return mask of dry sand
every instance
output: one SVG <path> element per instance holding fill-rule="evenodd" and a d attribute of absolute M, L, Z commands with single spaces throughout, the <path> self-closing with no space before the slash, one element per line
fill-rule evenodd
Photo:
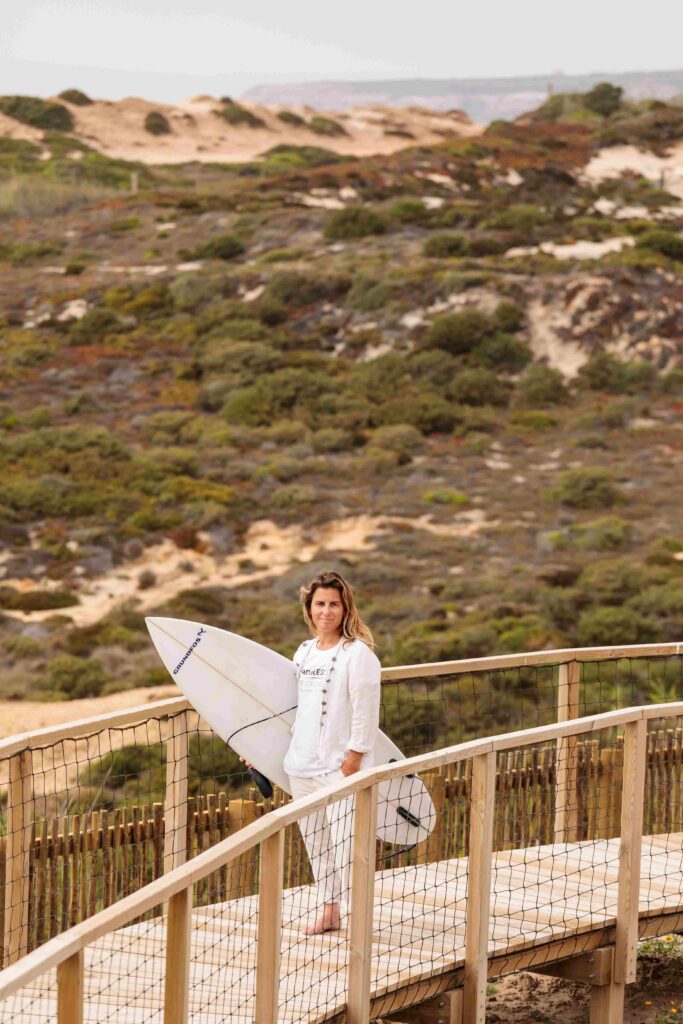
<path fill-rule="evenodd" d="M 200 538 L 206 547 L 204 551 L 181 550 L 169 539 L 146 549 L 140 556 L 108 574 L 92 579 L 77 580 L 80 605 L 60 611 L 79 627 L 97 623 L 114 608 L 127 600 L 134 599 L 140 611 L 146 611 L 169 601 L 181 590 L 211 586 L 232 587 L 284 574 L 294 563 L 308 563 L 322 550 L 357 552 L 373 550 L 376 546 L 376 535 L 386 528 L 416 529 L 447 537 L 469 536 L 494 525 L 479 508 L 461 512 L 448 523 L 434 523 L 428 513 L 414 520 L 406 517 L 362 515 L 328 522 L 316 528 L 306 530 L 300 525 L 281 527 L 269 520 L 260 520 L 249 526 L 242 549 L 221 559 L 211 551 L 208 534 Z M 2 583 L 22 591 L 56 588 L 61 584 L 50 580 L 3 578 Z M 52 615 L 53 611 L 5 613 L 23 622 L 40 621 Z M 141 591 L 139 584 L 141 573 L 150 571 L 154 574 L 154 583 Z"/>
<path fill-rule="evenodd" d="M 356 107 L 342 113 L 313 111 L 306 108 L 289 108 L 307 121 L 319 113 L 342 124 L 346 134 L 335 136 L 318 135 L 309 129 L 285 124 L 277 117 L 278 107 L 243 105 L 264 122 L 264 127 L 233 126 L 220 116 L 222 102 L 211 97 L 201 96 L 174 106 L 133 97 L 114 102 L 98 100 L 87 106 L 66 105 L 71 111 L 75 121 L 74 135 L 89 146 L 110 157 L 156 164 L 172 164 L 190 162 L 239 162 L 253 160 L 278 144 L 320 146 L 338 153 L 356 156 L 391 153 L 410 145 L 439 143 L 446 135 L 467 136 L 479 134 L 482 130 L 460 111 L 442 112 L 419 108 Z M 153 135 L 144 129 L 145 117 L 154 110 L 166 116 L 172 130 L 169 135 Z M 0 124 L 0 135 L 10 134 L 5 128 L 6 117 Z"/>

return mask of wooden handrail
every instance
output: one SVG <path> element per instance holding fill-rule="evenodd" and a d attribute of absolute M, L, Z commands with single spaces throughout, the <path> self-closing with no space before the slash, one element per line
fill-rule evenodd
<path fill-rule="evenodd" d="M 384 668 L 382 672 L 382 683 L 388 683 L 414 677 L 425 679 L 446 675 L 481 673 L 512 668 L 558 666 L 574 661 L 578 663 L 614 660 L 624 658 L 635 659 L 683 655 L 683 643 L 630 645 L 596 648 L 572 648 L 504 655 Z M 169 718 L 192 709 L 186 698 L 180 696 L 94 716 L 13 736 L 0 741 L 0 759 L 7 758 L 22 751 L 41 748 L 62 740 L 83 738 L 107 729 L 131 727 L 145 722 L 152 718 Z"/>
<path fill-rule="evenodd" d="M 482 755 L 628 724 L 683 716 L 683 701 L 604 713 L 549 726 L 544 726 L 469 742 L 362 771 L 325 791 L 302 798 L 277 809 L 157 880 L 49 941 L 0 973 L 0 999 L 5 998 L 46 971 L 58 965 L 104 935 L 129 924 L 133 920 L 176 895 L 305 816 L 392 778 L 427 770 Z"/>

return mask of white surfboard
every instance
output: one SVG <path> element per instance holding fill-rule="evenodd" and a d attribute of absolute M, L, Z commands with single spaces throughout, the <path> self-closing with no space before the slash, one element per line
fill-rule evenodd
<path fill-rule="evenodd" d="M 218 628 L 188 620 L 148 616 L 146 622 L 152 639 L 165 666 L 190 703 L 212 728 L 233 750 L 286 792 L 290 792 L 289 779 L 283 769 L 283 760 L 290 743 L 297 699 L 297 679 L 293 662 L 273 651 L 248 639 Z M 379 786 L 377 837 L 387 843 L 409 846 L 426 839 L 436 824 L 436 813 L 428 792 L 417 775 L 392 780 Z M 375 765 L 403 759 L 402 752 L 380 731 L 374 750 Z"/>

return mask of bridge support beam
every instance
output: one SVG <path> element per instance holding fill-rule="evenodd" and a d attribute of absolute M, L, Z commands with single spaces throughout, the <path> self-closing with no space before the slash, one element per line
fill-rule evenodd
<path fill-rule="evenodd" d="M 402 1024 L 462 1024 L 463 1010 L 463 988 L 444 992 L 435 997 L 383 1016 L 384 1024 L 394 1024 L 398 1022 Z"/>
<path fill-rule="evenodd" d="M 590 1024 L 621 1024 L 623 1017 L 625 988 L 623 984 L 614 980 L 614 946 L 599 949 L 556 963 L 533 968 L 533 972 L 588 984 L 591 988 L 590 1001 Z"/>

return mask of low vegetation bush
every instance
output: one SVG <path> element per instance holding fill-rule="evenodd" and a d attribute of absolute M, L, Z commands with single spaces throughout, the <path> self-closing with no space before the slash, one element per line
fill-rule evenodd
<path fill-rule="evenodd" d="M 68 330 L 69 343 L 76 346 L 97 344 L 109 335 L 119 333 L 128 329 L 121 321 L 119 317 L 113 310 L 99 306 L 96 306 L 86 312 L 82 318 L 72 323 Z"/>
<path fill-rule="evenodd" d="M 421 199 L 414 197 L 406 197 L 393 202 L 386 212 L 390 219 L 396 221 L 401 224 L 414 224 L 423 225 L 429 221 L 429 212 Z"/>
<path fill-rule="evenodd" d="M 650 250 L 677 261 L 683 261 L 683 237 L 675 232 L 665 228 L 655 228 L 651 230 L 642 232 L 636 239 L 636 248 Z"/>
<path fill-rule="evenodd" d="M 510 230 L 526 233 L 547 222 L 549 217 L 546 211 L 538 206 L 530 204 L 510 205 L 504 210 L 489 217 L 484 224 L 489 228 Z"/>
<path fill-rule="evenodd" d="M 261 128 L 266 127 L 265 122 L 251 111 L 227 97 L 222 100 L 222 106 L 218 114 L 231 125 L 236 127 L 241 126 L 245 126 L 251 128 Z"/>
<path fill-rule="evenodd" d="M 323 136 L 328 136 L 333 137 L 346 135 L 347 133 L 344 127 L 338 121 L 319 115 L 312 117 L 307 127 L 316 134 Z"/>
<path fill-rule="evenodd" d="M 594 604 L 609 605 L 621 605 L 644 589 L 645 578 L 642 570 L 636 565 L 624 560 L 600 560 L 589 564 L 581 573 L 577 581 L 577 587 L 583 591 L 587 600 Z"/>
<path fill-rule="evenodd" d="M 292 127 L 302 127 L 306 126 L 306 122 L 304 118 L 292 111 L 288 110 L 282 110 L 277 113 L 278 119 L 285 124 Z"/>
<path fill-rule="evenodd" d="M 151 111 L 145 116 L 144 126 L 145 130 L 150 134 L 157 136 L 161 135 L 170 134 L 172 130 L 169 122 L 166 116 L 162 113 L 158 111 Z"/>
<path fill-rule="evenodd" d="M 511 334 L 499 331 L 482 339 L 474 351 L 474 356 L 477 361 L 492 369 L 514 373 L 520 372 L 533 358 L 532 350 L 525 342 Z"/>
<path fill-rule="evenodd" d="M 623 495 L 610 472 L 600 467 L 584 467 L 565 471 L 560 476 L 556 496 L 561 503 L 573 508 L 582 509 L 593 509 L 610 508 L 624 499 Z"/>
<path fill-rule="evenodd" d="M 26 612 L 40 611 L 70 607 L 79 604 L 79 600 L 74 594 L 61 590 L 40 590 L 18 591 L 11 587 L 0 587 L 0 608 Z"/>
<path fill-rule="evenodd" d="M 434 234 L 424 242 L 422 251 L 425 257 L 440 258 L 458 257 L 467 255 L 469 248 L 468 238 L 463 234 L 451 232 Z"/>
<path fill-rule="evenodd" d="M 527 367 L 517 383 L 515 398 L 515 405 L 524 408 L 547 408 L 566 402 L 569 396 L 562 374 L 553 368 L 541 363 L 535 363 Z"/>
<path fill-rule="evenodd" d="M 435 318 L 427 331 L 426 342 L 429 346 L 443 349 L 455 355 L 466 353 L 473 349 L 488 335 L 492 333 L 493 327 L 491 320 L 487 315 L 476 309 L 466 309 L 456 313 L 447 314 Z"/>
<path fill-rule="evenodd" d="M 70 132 L 74 127 L 73 115 L 63 104 L 34 97 L 17 95 L 0 96 L 0 111 L 13 119 L 42 130 Z"/>
<path fill-rule="evenodd" d="M 608 117 L 613 114 L 620 108 L 623 92 L 621 87 L 615 86 L 608 82 L 600 82 L 584 95 L 584 106 L 589 110 L 603 117 Z"/>
<path fill-rule="evenodd" d="M 53 659 L 50 663 L 47 674 L 39 680 L 38 685 L 40 689 L 47 692 L 53 697 L 65 699 L 78 699 L 98 696 L 110 680 L 100 662 L 94 658 L 82 658 L 74 655 L 64 654 Z"/>
<path fill-rule="evenodd" d="M 264 295 L 291 307 L 301 307 L 325 300 L 334 301 L 344 296 L 351 286 L 351 279 L 343 275 L 316 276 L 295 271 L 283 271 L 274 275 L 267 284 Z"/>
<path fill-rule="evenodd" d="M 5 261 L 14 266 L 21 266 L 31 264 L 62 253 L 62 246 L 58 243 L 24 242 L 16 242 L 14 243 L 0 243 L 0 261 Z"/>
<path fill-rule="evenodd" d="M 196 259 L 220 259 L 226 261 L 232 260 L 244 254 L 245 250 L 244 245 L 233 235 L 226 234 L 217 236 L 198 246 L 193 252 L 191 258 Z"/>
<path fill-rule="evenodd" d="M 385 218 L 370 206 L 357 204 L 349 206 L 332 212 L 325 223 L 323 234 L 327 239 L 334 240 L 356 239 L 385 233 L 387 226 Z"/>
<path fill-rule="evenodd" d="M 69 88 L 59 93 L 59 98 L 73 105 L 80 106 L 87 106 L 93 104 L 93 100 L 84 92 L 76 88 Z"/>
<path fill-rule="evenodd" d="M 485 405 L 501 406 L 506 404 L 508 399 L 508 390 L 505 385 L 494 372 L 483 367 L 473 367 L 460 370 L 453 379 L 448 389 L 449 396 L 457 403 L 464 405 L 480 406 Z"/>
<path fill-rule="evenodd" d="M 656 642 L 660 637 L 660 631 L 656 623 L 627 607 L 599 607 L 582 612 L 579 619 L 577 639 L 579 646 L 613 646 Z"/>

